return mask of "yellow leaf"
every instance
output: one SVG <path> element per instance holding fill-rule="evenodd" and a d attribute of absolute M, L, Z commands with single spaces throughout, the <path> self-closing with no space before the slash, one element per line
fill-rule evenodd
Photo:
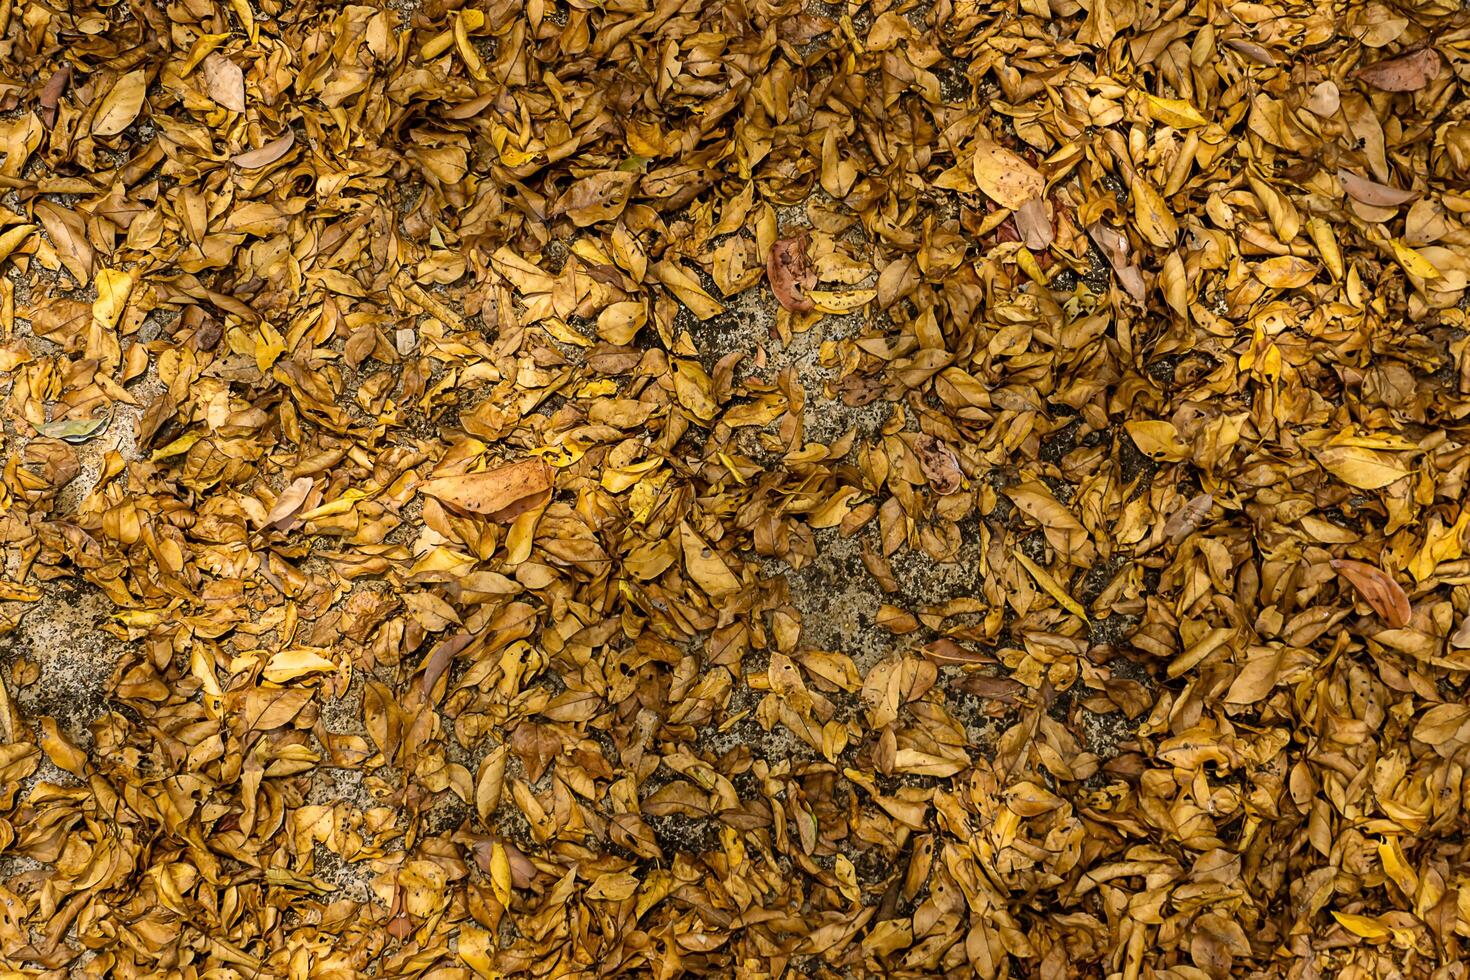
<path fill-rule="evenodd" d="M 1341 279 L 1345 273 L 1341 252 L 1331 225 L 1319 217 L 1314 217 L 1307 220 L 1306 227 L 1320 256 L 1334 279 Z"/>
<path fill-rule="evenodd" d="M 1409 562 L 1407 568 L 1417 581 L 1422 581 L 1434 574 L 1436 567 L 1442 562 L 1458 559 L 1463 555 L 1463 536 L 1470 524 L 1470 508 L 1465 508 L 1451 527 L 1445 528 L 1437 517 L 1432 519 L 1424 543 L 1419 551 Z"/>
<path fill-rule="evenodd" d="M 263 373 L 268 372 L 273 364 L 285 352 L 285 343 L 280 333 L 268 323 L 262 322 L 258 327 L 256 332 L 254 352 L 257 368 Z"/>
<path fill-rule="evenodd" d="M 77 747 L 62 734 L 54 718 L 48 715 L 40 719 L 41 733 L 37 743 L 54 764 L 81 779 L 85 779 L 88 766 L 87 754 Z"/>
<path fill-rule="evenodd" d="M 1355 935 L 1373 942 L 1379 942 L 1389 939 L 1392 934 L 1391 930 L 1383 925 L 1375 918 L 1356 914 L 1333 911 L 1332 915 L 1344 928 Z"/>
<path fill-rule="evenodd" d="M 686 567 L 692 580 L 711 597 L 720 597 L 738 591 L 741 587 L 741 582 L 724 561 L 719 552 L 706 543 L 686 521 L 680 523 L 680 539 Z"/>
<path fill-rule="evenodd" d="M 484 82 L 490 80 L 483 63 L 468 35 L 470 25 L 463 13 L 455 16 L 452 29 L 455 46 L 472 77 L 479 81 Z M 474 13 L 483 15 L 479 10 Z"/>
<path fill-rule="evenodd" d="M 1178 229 L 1177 221 L 1172 214 L 1165 199 L 1148 180 L 1140 178 L 1132 183 L 1132 194 L 1135 222 L 1140 233 L 1152 244 L 1160 248 L 1168 248 L 1174 245 Z"/>
<path fill-rule="evenodd" d="M 1386 837 L 1377 845 L 1377 851 L 1385 872 L 1411 900 L 1418 893 L 1419 881 L 1417 873 L 1409 864 L 1397 837 Z"/>
<path fill-rule="evenodd" d="M 207 434 L 203 430 L 186 433 L 157 450 L 151 455 L 150 459 L 155 462 L 186 453 Z"/>
<path fill-rule="evenodd" d="M 19 224 L 0 233 L 0 262 L 2 262 L 27 241 L 36 228 L 35 224 Z"/>
<path fill-rule="evenodd" d="M 1021 157 L 982 135 L 975 143 L 973 170 L 975 181 L 981 191 L 1005 208 L 1015 210 L 1027 202 L 1041 197 L 1045 190 L 1045 177 Z"/>
<path fill-rule="evenodd" d="M 1256 278 L 1266 286 L 1279 289 L 1296 288 L 1303 286 L 1312 281 L 1318 270 L 1316 264 L 1305 259 L 1289 255 L 1272 257 L 1257 264 L 1254 271 Z"/>
<path fill-rule="evenodd" d="M 851 486 L 843 486 L 809 515 L 808 522 L 812 528 L 826 528 L 838 526 L 852 509 L 854 500 L 861 496 L 861 489 Z"/>
<path fill-rule="evenodd" d="M 313 520 L 345 513 L 351 510 L 356 503 L 370 495 L 366 492 L 355 488 L 351 488 L 346 490 L 338 497 L 332 501 L 300 514 L 298 520 L 303 523 Z"/>
<path fill-rule="evenodd" d="M 611 493 L 620 493 L 635 485 L 648 473 L 658 468 L 664 462 L 661 458 L 656 457 L 623 466 L 604 470 L 600 478 L 600 485 Z"/>
<path fill-rule="evenodd" d="M 1182 441 L 1175 426 L 1167 420 L 1136 420 L 1125 423 L 1125 428 L 1132 440 L 1140 451 L 1154 459 L 1176 462 L 1189 458 L 1191 448 Z"/>
<path fill-rule="evenodd" d="M 1374 490 L 1383 488 L 1409 474 L 1409 470 L 1396 457 L 1369 449 L 1355 446 L 1332 445 L 1324 447 L 1315 453 L 1321 465 L 1344 482 L 1360 489 Z"/>
<path fill-rule="evenodd" d="M 1073 599 L 1069 595 L 1048 571 L 1015 548 L 1012 553 L 1039 585 L 1063 607 L 1086 622 L 1088 618 L 1082 606 Z"/>
<path fill-rule="evenodd" d="M 1161 124 L 1181 129 L 1203 125 L 1208 121 L 1188 100 L 1159 98 L 1150 94 L 1146 95 L 1148 116 Z"/>
<path fill-rule="evenodd" d="M 178 70 L 179 77 L 188 77 L 203 60 L 207 56 L 219 48 L 230 37 L 227 32 L 217 34 L 202 34 L 194 41 L 184 62 Z"/>
<path fill-rule="evenodd" d="M 1401 239 L 1392 239 L 1391 244 L 1396 258 L 1405 270 L 1411 274 L 1422 279 L 1437 279 L 1441 277 L 1440 271 L 1427 259 L 1417 251 L 1407 245 Z"/>
<path fill-rule="evenodd" d="M 596 323 L 596 331 L 599 338 L 611 344 L 620 345 L 630 344 L 638 332 L 647 323 L 647 310 L 644 302 L 626 301 L 611 304 L 599 314 Z"/>
<path fill-rule="evenodd" d="M 194 643 L 191 650 L 191 672 L 200 682 L 203 693 L 203 703 L 210 716 L 217 719 L 222 716 L 223 692 L 205 646 L 200 643 Z"/>
<path fill-rule="evenodd" d="M 506 545 L 507 556 L 505 561 L 508 566 L 515 566 L 524 562 L 529 558 L 534 542 L 537 525 L 549 499 L 549 493 L 539 504 L 515 517 L 506 538 Z"/>
<path fill-rule="evenodd" d="M 671 260 L 663 260 L 653 265 L 650 270 L 698 319 L 704 320 L 723 312 L 725 308 L 702 288 L 695 277 L 680 264 Z"/>
<path fill-rule="evenodd" d="M 337 670 L 337 665 L 332 661 L 309 649 L 299 648 L 283 651 L 274 655 L 268 663 L 263 672 L 264 679 L 272 683 L 281 684 L 311 673 L 331 672 Z"/>
<path fill-rule="evenodd" d="M 144 102 L 147 84 L 147 74 L 145 70 L 139 69 L 121 76 L 113 85 L 104 98 L 92 123 L 92 135 L 101 137 L 114 136 L 125 131 L 138 115 Z"/>
<path fill-rule="evenodd" d="M 457 948 L 460 959 L 479 977 L 490 980 L 502 976 L 494 967 L 491 956 L 496 950 L 496 945 L 489 931 L 462 922 L 458 927 L 458 935 Z"/>
<path fill-rule="evenodd" d="M 94 325 L 109 330 L 115 328 L 125 307 L 134 283 L 133 274 L 127 271 L 112 269 L 101 269 L 95 279 L 97 295 L 92 307 Z"/>
<path fill-rule="evenodd" d="M 16 583 L 0 580 L 0 601 L 11 601 L 34 602 L 41 598 L 41 591 L 35 587 L 31 587 Z"/>
<path fill-rule="evenodd" d="M 670 365 L 673 375 L 675 394 L 680 404 L 698 419 L 705 422 L 712 420 L 718 412 L 718 406 L 710 395 L 714 383 L 698 363 L 692 360 L 674 360 Z"/>
<path fill-rule="evenodd" d="M 493 846 L 490 861 L 490 872 L 491 884 L 497 900 L 504 907 L 509 908 L 512 896 L 512 871 L 508 854 L 503 843 L 496 839 Z"/>
<path fill-rule="evenodd" d="M 631 897 L 637 891 L 638 879 L 630 873 L 616 873 L 600 875 L 586 891 L 586 898 L 594 900 L 603 900 L 619 902 Z"/>
<path fill-rule="evenodd" d="M 877 295 L 876 289 L 862 289 L 842 292 L 815 290 L 807 290 L 806 295 L 811 301 L 815 310 L 826 314 L 839 315 L 849 313 L 872 301 Z"/>

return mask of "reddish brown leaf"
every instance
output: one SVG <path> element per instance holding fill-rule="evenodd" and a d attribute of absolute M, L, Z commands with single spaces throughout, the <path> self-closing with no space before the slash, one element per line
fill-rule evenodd
<path fill-rule="evenodd" d="M 1349 559 L 1333 559 L 1330 564 L 1341 576 L 1351 584 L 1380 617 L 1392 627 L 1401 628 L 1409 624 L 1412 611 L 1407 595 L 1391 576 L 1374 565 Z"/>
<path fill-rule="evenodd" d="M 287 129 L 280 137 L 264 144 L 258 148 L 235 155 L 232 160 L 237 166 L 247 169 L 264 167 L 281 159 L 294 143 L 295 138 L 293 130 Z"/>
<path fill-rule="evenodd" d="M 985 664 L 994 663 L 996 658 L 991 654 L 966 648 L 945 636 L 925 644 L 921 651 L 926 658 L 939 665 Z M 1018 691 L 1021 685 L 1014 685 Z"/>
<path fill-rule="evenodd" d="M 1354 72 L 1354 76 L 1371 87 L 1390 92 L 1410 92 L 1422 89 L 1439 76 L 1444 66 L 1440 55 L 1432 48 L 1424 48 L 1414 52 L 1359 68 Z"/>
<path fill-rule="evenodd" d="M 954 493 L 960 489 L 964 481 L 964 475 L 957 456 L 944 442 L 933 436 L 922 434 L 914 438 L 913 447 L 921 468 L 936 493 L 946 495 Z"/>
<path fill-rule="evenodd" d="M 1356 200 L 1374 207 L 1395 207 L 1415 200 L 1420 196 L 1418 192 L 1392 187 L 1340 169 L 1337 174 L 1346 193 Z"/>
<path fill-rule="evenodd" d="M 65 92 L 73 71 L 70 62 L 61 65 L 51 76 L 39 95 L 38 102 L 42 110 L 40 114 L 48 128 L 54 123 L 61 96 Z"/>
<path fill-rule="evenodd" d="M 805 294 L 817 284 L 817 274 L 807 254 L 808 236 L 803 234 L 795 237 L 778 240 L 773 244 L 768 257 L 767 271 L 770 284 L 775 297 L 785 309 L 795 312 L 810 312 L 813 308 L 813 303 Z"/>

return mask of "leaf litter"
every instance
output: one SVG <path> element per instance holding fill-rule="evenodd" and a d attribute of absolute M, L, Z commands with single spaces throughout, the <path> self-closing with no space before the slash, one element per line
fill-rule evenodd
<path fill-rule="evenodd" d="M 1328 7 L 1249 3 L 1165 8 L 1134 3 L 633 5 L 136 2 L 62 10 L 0 0 L 0 356 L 5 414 L 0 577 L 0 963 L 11 976 L 783 976 L 1452 977 L 1462 971 L 1470 908 L 1462 784 L 1470 738 L 1470 558 L 1466 557 L 1470 129 L 1460 113 L 1470 43 L 1459 7 L 1435 0 Z M 56 642 L 68 606 L 101 611 Z"/>

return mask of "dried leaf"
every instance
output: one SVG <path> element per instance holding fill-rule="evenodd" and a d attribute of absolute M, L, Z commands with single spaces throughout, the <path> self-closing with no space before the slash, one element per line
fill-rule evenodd
<path fill-rule="evenodd" d="M 930 435 L 922 434 L 914 438 L 913 447 L 921 467 L 931 486 L 937 494 L 944 495 L 955 493 L 964 485 L 964 475 L 957 456 L 944 442 Z"/>
<path fill-rule="evenodd" d="M 1185 99 L 1168 99 L 1146 95 L 1148 115 L 1161 124 L 1181 129 L 1205 125 L 1208 120 Z"/>
<path fill-rule="evenodd" d="M 97 418 L 83 419 L 62 419 L 37 425 L 37 431 L 42 435 L 75 444 L 82 444 L 103 433 L 111 420 L 109 415 Z"/>
<path fill-rule="evenodd" d="M 256 149 L 237 154 L 232 158 L 232 162 L 243 169 L 255 169 L 267 166 L 283 158 L 295 143 L 295 136 L 293 130 L 287 129 L 281 136 L 266 143 Z"/>
<path fill-rule="evenodd" d="M 770 248 L 767 265 L 767 274 L 773 293 L 782 307 L 793 312 L 810 312 L 815 306 L 807 294 L 817 285 L 817 274 L 808 257 L 809 238 L 805 234 L 775 241 Z"/>
<path fill-rule="evenodd" d="M 304 476 L 293 480 L 279 495 L 261 523 L 263 527 L 277 531 L 287 530 L 292 524 L 299 513 L 303 510 L 314 487 L 314 481 L 310 476 Z"/>
<path fill-rule="evenodd" d="M 616 218 L 626 206 L 632 189 L 638 182 L 638 174 L 614 171 L 603 171 L 578 180 L 557 200 L 553 213 L 566 215 L 580 228 Z"/>
<path fill-rule="evenodd" d="M 533 458 L 499 466 L 482 472 L 436 478 L 418 484 L 419 492 L 465 512 L 488 515 L 494 521 L 507 522 L 545 501 L 550 495 L 553 485 L 553 470 L 544 460 Z"/>
<path fill-rule="evenodd" d="M 246 108 L 245 87 L 243 71 L 238 65 L 221 54 L 213 53 L 206 57 L 201 64 L 201 71 L 208 95 L 221 106 L 233 112 L 244 112 Z"/>
<path fill-rule="evenodd" d="M 1003 207 L 1013 210 L 1018 209 L 1028 201 L 1042 198 L 1046 189 L 1046 182 L 1041 173 L 1016 154 L 983 136 L 976 139 L 973 146 L 974 160 L 974 179 L 980 191 Z"/>
<path fill-rule="evenodd" d="M 92 123 L 92 132 L 94 136 L 104 137 L 115 136 L 125 131 L 136 119 L 144 103 L 147 85 L 147 72 L 140 69 L 122 75 L 115 81 L 102 100 Z"/>
<path fill-rule="evenodd" d="M 1363 598 L 1391 628 L 1404 628 L 1410 621 L 1413 612 L 1406 593 L 1387 573 L 1370 564 L 1350 559 L 1332 559 L 1331 565 Z"/>
<path fill-rule="evenodd" d="M 1411 92 L 1420 90 L 1439 77 L 1443 69 L 1443 62 L 1439 54 L 1432 48 L 1422 48 L 1416 51 L 1359 68 L 1352 74 L 1371 87 L 1390 92 Z"/>
<path fill-rule="evenodd" d="M 1402 190 L 1388 186 L 1344 170 L 1339 170 L 1337 175 L 1348 195 L 1364 203 L 1377 207 L 1394 207 L 1411 202 L 1419 197 L 1418 192 Z"/>

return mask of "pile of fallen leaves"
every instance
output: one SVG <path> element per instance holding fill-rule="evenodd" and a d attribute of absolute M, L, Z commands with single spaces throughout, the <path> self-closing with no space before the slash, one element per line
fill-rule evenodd
<path fill-rule="evenodd" d="M 4 430 L 0 508 L 0 967 L 7 976 L 347 977 L 598 976 L 1459 977 L 1470 925 L 1466 811 L 1470 666 L 1470 354 L 1463 301 L 1470 276 L 1470 19 L 1448 1 L 1174 4 L 1127 0 L 904 3 L 220 0 L 0 0 L 0 353 Z M 69 582 L 106 596 L 111 671 L 96 707 L 47 703 L 44 654 L 13 641 Z M 812 604 L 791 581 L 841 549 L 856 558 L 826 589 L 877 588 L 856 635 L 820 644 Z M 913 568 L 944 566 L 961 586 L 943 595 L 914 590 Z"/>

